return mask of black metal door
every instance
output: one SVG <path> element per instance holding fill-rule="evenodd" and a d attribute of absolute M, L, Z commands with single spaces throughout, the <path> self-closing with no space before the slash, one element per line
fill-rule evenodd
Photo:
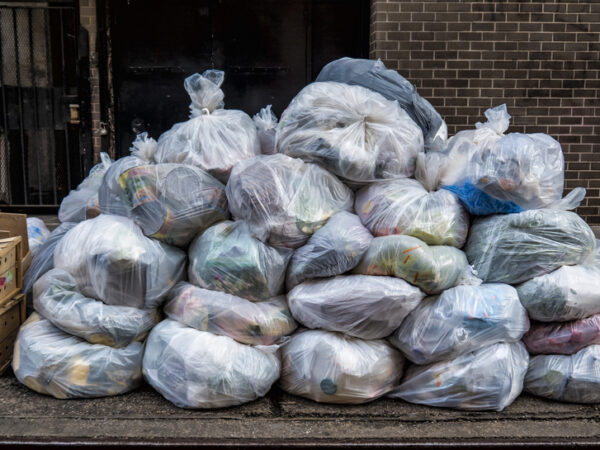
<path fill-rule="evenodd" d="M 82 102 L 80 92 L 87 81 L 85 66 L 87 60 L 85 35 L 80 32 L 78 9 L 75 1 L 55 2 L 0 2 L 0 208 L 30 211 L 41 208 L 54 209 L 68 192 L 80 182 L 83 173 L 88 170 L 92 157 L 88 113 L 89 98 Z"/>
<path fill-rule="evenodd" d="M 146 130 L 156 138 L 173 124 L 187 119 L 189 99 L 183 88 L 183 80 L 187 75 L 210 68 L 226 70 L 224 90 L 226 108 L 242 109 L 251 115 L 270 102 L 278 116 L 298 91 L 315 77 L 325 63 L 342 56 L 367 57 L 369 33 L 369 0 L 170 0 L 109 0 L 112 59 L 116 112 L 117 154 L 126 154 L 136 132 Z"/>

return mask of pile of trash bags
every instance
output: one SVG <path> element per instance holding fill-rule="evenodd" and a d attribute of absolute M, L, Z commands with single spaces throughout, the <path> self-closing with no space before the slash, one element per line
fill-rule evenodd
<path fill-rule="evenodd" d="M 276 384 L 285 392 L 319 402 L 361 404 L 384 396 L 436 407 L 502 411 L 524 391 L 561 401 L 600 402 L 600 260 L 600 246 L 589 226 L 573 212 L 586 193 L 578 188 L 563 198 L 564 161 L 560 144 L 548 135 L 509 133 L 510 117 L 504 104 L 486 111 L 487 121 L 448 139 L 446 122 L 408 81 L 379 61 L 342 58 L 325 66 L 317 79 L 299 92 L 278 120 L 269 104 L 253 117 L 224 107 L 224 73 L 215 69 L 186 78 L 184 85 L 191 97 L 190 120 L 173 126 L 156 140 L 142 132 L 132 144 L 131 155 L 113 161 L 107 156 L 61 204 L 60 224 L 38 247 L 24 284 L 35 311 L 18 333 L 13 367 L 18 380 L 36 391 L 62 398 L 107 396 L 128 392 L 144 380 L 178 407 L 207 409 L 238 405 L 262 397 Z"/>

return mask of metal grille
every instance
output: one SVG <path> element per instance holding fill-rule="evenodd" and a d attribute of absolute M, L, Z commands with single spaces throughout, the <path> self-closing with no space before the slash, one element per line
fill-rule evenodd
<path fill-rule="evenodd" d="M 0 206 L 33 208 L 41 206 L 56 207 L 69 190 L 80 181 L 83 168 L 83 160 L 79 151 L 79 125 L 70 123 L 69 105 L 78 103 L 77 63 L 79 23 L 75 2 L 55 2 L 17 3 L 0 2 Z"/>

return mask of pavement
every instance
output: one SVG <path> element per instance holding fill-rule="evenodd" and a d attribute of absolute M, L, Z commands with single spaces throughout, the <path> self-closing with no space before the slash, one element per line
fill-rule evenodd
<path fill-rule="evenodd" d="M 296 447 L 372 446 L 377 445 L 423 448 L 435 443 L 450 447 L 463 446 L 508 447 L 548 445 L 593 446 L 600 445 L 600 406 L 557 403 L 524 395 L 502 412 L 468 412 L 433 408 L 409 404 L 398 400 L 384 399 L 357 406 L 320 404 L 286 394 L 275 388 L 264 398 L 242 406 L 215 410 L 186 410 L 175 407 L 146 385 L 131 393 L 121 396 L 89 400 L 59 400 L 38 394 L 19 384 L 10 371 L 0 378 L 0 445 L 77 445 L 86 444 L 150 446 L 187 446 L 191 445 L 237 447 L 241 444 L 275 446 L 292 443 Z"/>

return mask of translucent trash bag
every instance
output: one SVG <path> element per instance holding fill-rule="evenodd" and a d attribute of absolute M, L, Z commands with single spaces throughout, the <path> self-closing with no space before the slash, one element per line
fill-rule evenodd
<path fill-rule="evenodd" d="M 69 231 L 57 245 L 54 256 L 54 266 L 70 273 L 75 279 L 79 290 L 84 296 L 98 299 L 109 305 L 128 306 L 143 309 L 152 309 L 158 307 L 169 291 L 184 275 L 186 256 L 183 251 L 146 237 L 142 233 L 139 227 L 128 218 L 103 214 L 95 218 L 84 221 Z"/>
<path fill-rule="evenodd" d="M 373 238 L 369 232 L 361 223 L 357 216 L 346 211 L 342 211 L 332 216 L 326 224 L 312 235 L 306 244 L 295 251 L 290 261 L 287 273 L 287 286 L 288 290 L 306 280 L 314 278 L 324 278 L 342 274 L 354 268 L 368 248 Z"/>
<path fill-rule="evenodd" d="M 596 250 L 581 264 L 570 266 L 563 266 L 550 273 L 538 276 L 522 284 L 517 288 L 522 303 L 534 320 L 545 322 L 559 321 L 559 322 L 585 318 L 600 312 L 600 245 L 596 240 Z"/>
<path fill-rule="evenodd" d="M 405 378 L 399 388 L 388 395 L 389 397 L 398 398 L 408 402 L 431 406 L 480 411 L 487 410 L 501 411 L 512 403 L 522 391 L 524 378 L 527 371 L 529 356 L 521 342 L 513 343 L 496 343 L 471 352 L 462 354 L 451 360 L 442 361 L 423 366 L 412 365 L 407 369 Z"/>
<path fill-rule="evenodd" d="M 242 221 L 224 221 L 211 227 L 193 241 L 189 248 L 189 258 L 188 275 L 191 282 L 203 288 L 225 292 L 234 295 L 253 301 L 266 300 L 283 292 L 286 270 L 292 251 L 288 249 L 277 248 L 269 246 L 253 236 L 246 222 Z"/>
<path fill-rule="evenodd" d="M 310 84 L 300 91 L 283 113 L 277 129 L 276 144 L 279 152 L 320 165 L 355 186 L 377 180 L 413 176 L 417 155 L 423 151 L 423 135 L 421 130 L 397 102 L 388 100 L 379 94 L 366 88 L 334 82 L 320 82 Z"/>
<path fill-rule="evenodd" d="M 37 313 L 33 313 L 21 327 L 15 342 L 12 365 L 15 376 L 20 382 L 34 391 L 61 399 L 72 398 L 89 398 L 111 396 L 126 393 L 138 387 L 142 380 L 142 363 L 144 344 L 134 341 L 122 349 L 98 344 L 92 344 L 84 340 L 61 331 Z"/>
<path fill-rule="evenodd" d="M 181 408 L 218 408 L 243 404 L 265 396 L 279 376 L 280 362 L 276 355 L 268 351 L 239 343 L 227 336 L 220 336 L 188 327 L 173 320 L 167 319 L 158 324 L 152 331 L 147 341 L 143 364 L 143 374 L 149 384 L 168 400 Z"/>
<path fill-rule="evenodd" d="M 44 222 L 40 219 L 36 217 L 27 217 L 26 221 L 27 227 L 28 242 L 29 250 L 34 258 L 39 250 L 49 237 L 50 233 Z"/>
<path fill-rule="evenodd" d="M 79 337 L 93 344 L 100 344 L 117 348 L 124 347 L 135 341 L 140 342 L 144 340 L 150 330 L 160 319 L 158 310 L 146 310 L 123 306 L 108 305 L 96 299 L 85 297 L 78 291 L 75 280 L 69 273 L 60 269 L 53 269 L 48 272 L 37 281 L 34 286 L 34 306 L 36 311 L 51 322 L 54 326 L 69 334 Z"/>
<path fill-rule="evenodd" d="M 397 101 L 399 105 L 422 130 L 426 150 L 444 148 L 448 133 L 446 124 L 442 117 L 427 100 L 418 94 L 415 87 L 395 70 L 387 69 L 380 59 L 376 60 L 358 59 L 344 57 L 328 63 L 321 71 L 315 81 L 319 82 L 334 81 L 354 85 L 362 86 L 380 94 L 388 100 Z"/>
<path fill-rule="evenodd" d="M 579 216 L 572 212 L 548 209 L 540 209 L 505 215 L 496 215 L 475 220 L 471 227 L 465 251 L 470 263 L 474 266 L 478 277 L 487 282 L 500 282 L 510 284 L 516 284 L 550 272 L 564 265 L 572 265 L 581 263 L 595 250 L 595 239 L 593 231 Z"/>
<path fill-rule="evenodd" d="M 221 88 L 225 74 L 219 70 L 207 70 L 201 75 L 196 73 L 185 79 L 184 86 L 191 99 L 189 120 L 175 125 L 159 137 L 155 160 L 159 163 L 180 163 L 195 166 L 209 173 L 226 184 L 233 166 L 243 160 L 260 154 L 260 145 L 255 125 L 251 118 L 242 111 L 224 109 L 224 94 Z"/>
<path fill-rule="evenodd" d="M 268 241 L 271 245 L 295 248 L 302 246 L 313 233 L 324 225 L 331 216 L 340 211 L 352 211 L 354 198 L 352 191 L 333 175 L 317 165 L 309 164 L 282 154 L 260 156 L 246 160 L 235 166 L 226 188 L 230 210 L 235 219 L 246 219 L 255 233 Z"/>
<path fill-rule="evenodd" d="M 68 222 L 80 222 L 95 217 L 100 214 L 100 210 L 98 200 L 98 191 L 104 175 L 112 163 L 112 161 L 106 152 L 100 153 L 101 162 L 93 167 L 86 178 L 79 184 L 76 190 L 72 190 L 62 201 L 59 208 L 58 215 L 59 221 L 63 223 Z"/>
<path fill-rule="evenodd" d="M 350 336 L 365 339 L 377 339 L 386 337 L 399 327 L 406 316 L 417 306 L 424 296 L 423 292 L 403 280 L 391 277 L 381 277 L 361 275 L 344 275 L 326 279 L 305 281 L 297 286 L 288 293 L 288 302 L 292 315 L 307 328 L 342 332 Z"/>
<path fill-rule="evenodd" d="M 466 257 L 462 251 L 454 247 L 446 246 L 429 246 L 419 239 L 405 235 L 392 235 L 374 238 L 358 266 L 354 269 L 353 273 L 368 275 L 395 276 L 421 288 L 424 292 L 429 294 L 438 293 L 460 284 L 476 284 L 480 282 L 473 274 Z"/>
<path fill-rule="evenodd" d="M 529 331 L 522 339 L 530 354 L 562 354 L 569 355 L 577 352 L 585 347 L 596 344 L 600 344 L 600 314 L 596 314 L 582 319 L 558 323 L 546 323 L 534 322 Z"/>
<path fill-rule="evenodd" d="M 394 234 L 406 234 L 420 239 L 430 245 L 450 245 L 459 248 L 463 246 L 467 238 L 469 223 L 469 216 L 456 196 L 445 190 L 429 192 L 417 181 L 412 179 L 401 179 L 376 183 L 362 189 L 356 193 L 355 209 L 363 224 L 371 231 L 374 236 L 384 236 Z"/>
<path fill-rule="evenodd" d="M 600 345 L 590 345 L 571 355 L 538 355 L 531 358 L 528 371 L 525 380 L 525 391 L 539 396 L 554 400 L 576 403 L 600 403 Z"/>
<path fill-rule="evenodd" d="M 513 287 L 503 284 L 484 284 L 477 286 L 459 286 L 446 290 L 438 297 L 429 297 L 422 302 L 409 314 L 400 327 L 390 338 L 390 342 L 404 353 L 403 354 L 415 364 L 426 364 L 437 361 L 451 359 L 459 355 L 499 342 L 518 342 L 531 326 L 527 314 L 520 302 L 516 291 Z"/>
<path fill-rule="evenodd" d="M 168 317 L 181 323 L 201 331 L 207 331 L 214 334 L 228 336 L 243 344 L 256 345 L 272 345 L 278 343 L 282 337 L 290 334 L 298 327 L 289 310 L 284 296 L 275 297 L 266 301 L 252 302 L 240 297 L 217 291 L 200 288 L 188 283 L 179 283 L 172 292 L 170 301 L 166 304 L 164 310 Z"/>
<path fill-rule="evenodd" d="M 261 109 L 258 113 L 253 116 L 253 121 L 256 126 L 262 154 L 273 154 L 277 152 L 275 141 L 276 131 L 278 123 L 276 115 L 271 110 L 272 105 L 268 105 Z"/>
<path fill-rule="evenodd" d="M 402 355 L 384 340 L 362 340 L 339 333 L 319 330 L 305 330 L 297 333 L 281 348 L 282 362 L 280 385 L 286 392 L 311 399 L 317 402 L 355 404 L 365 403 L 379 398 L 398 386 L 402 374 L 404 359 Z"/>

